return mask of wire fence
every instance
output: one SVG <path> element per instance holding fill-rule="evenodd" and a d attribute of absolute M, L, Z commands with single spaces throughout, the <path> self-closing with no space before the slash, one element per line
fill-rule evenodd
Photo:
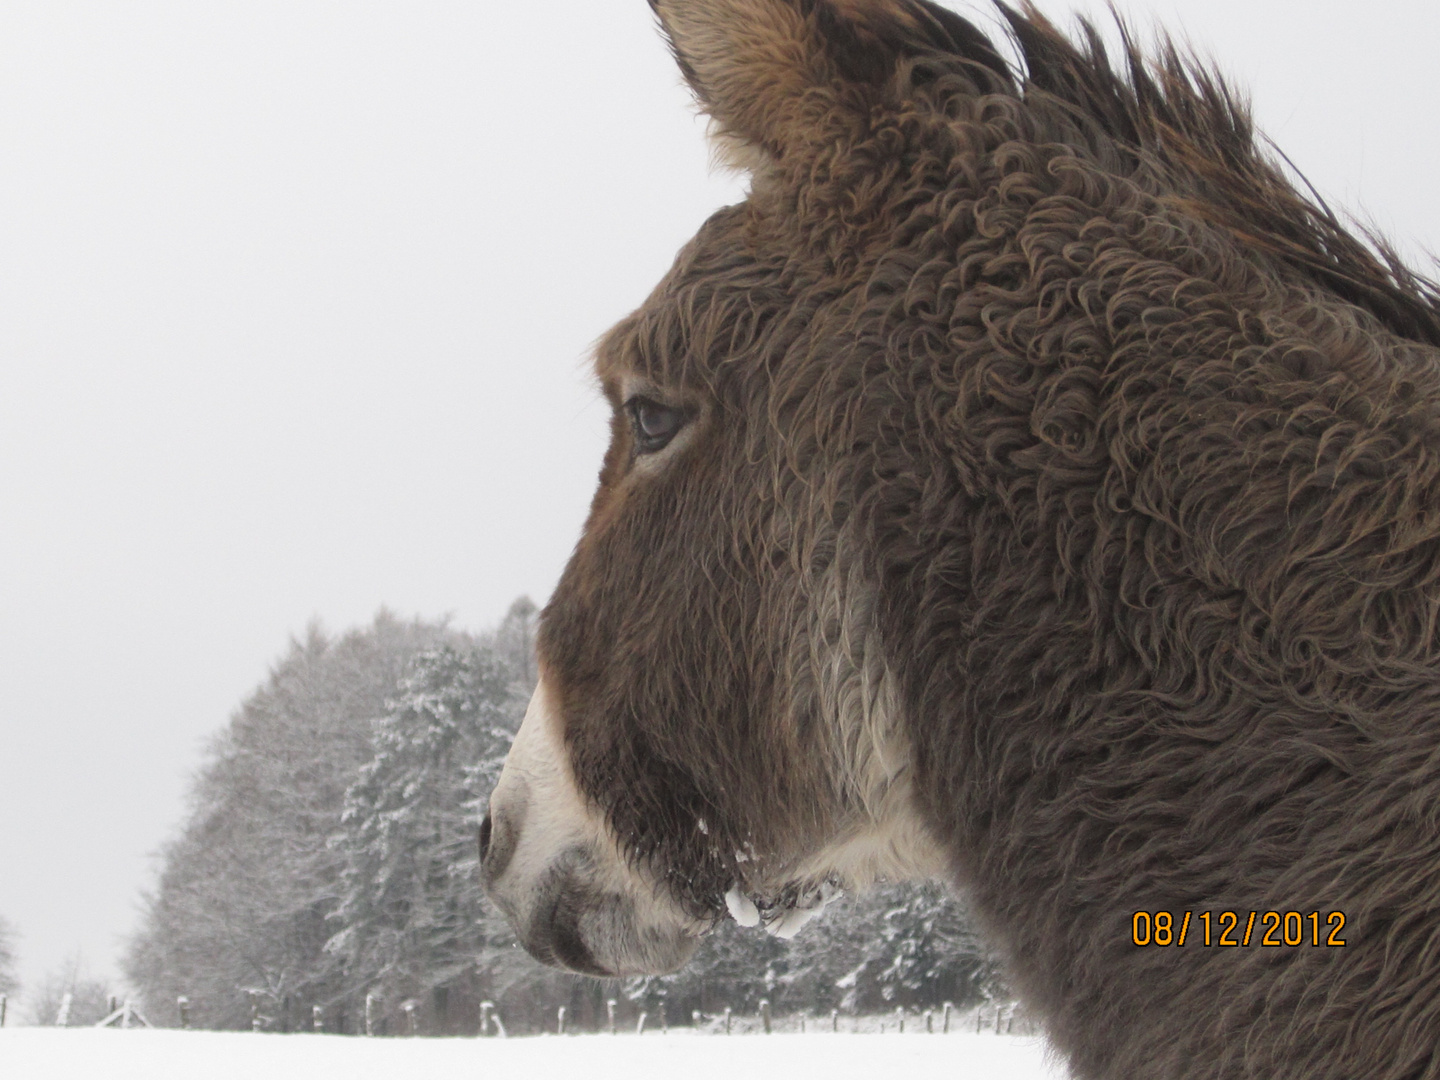
<path fill-rule="evenodd" d="M 853 1014 L 843 1012 L 774 1014 L 768 1000 L 760 1000 L 757 1012 L 744 1014 L 728 1007 L 717 1013 L 694 1011 L 675 1028 L 709 1036 L 788 1034 L 847 1034 L 946 1035 L 958 1033 L 1031 1036 L 1041 1033 L 1038 1024 L 1015 1002 L 994 1002 L 959 1010 L 950 1002 L 933 1009 L 897 1009 L 881 1013 Z M 432 1034 L 422 1029 L 415 1001 L 401 1002 L 399 1012 L 404 1018 L 398 1029 L 385 1021 L 384 1002 L 378 994 L 366 995 L 361 1035 L 367 1037 L 418 1037 Z M 617 999 L 606 1000 L 605 1020 L 599 1034 L 641 1036 L 672 1031 L 672 1022 L 663 1001 L 655 1008 L 641 1010 L 633 1022 L 621 1018 Z M 111 1014 L 94 1027 L 151 1027 L 128 1000 L 111 999 Z M 492 1001 L 480 1004 L 478 1037 L 508 1038 L 502 1012 Z M 540 1034 L 567 1036 L 596 1034 L 595 1028 L 575 1026 L 563 1005 L 557 1010 L 553 1028 Z M 251 1030 L 258 1033 L 275 1030 L 263 1009 L 261 992 L 251 991 Z M 187 995 L 175 1000 L 175 1028 L 190 1029 L 193 1003 Z M 327 1033 L 325 1010 L 319 1005 L 311 1007 L 309 1027 L 290 1028 L 290 1032 Z M 66 999 L 54 1021 L 56 1026 L 72 1026 Z M 7 998 L 0 994 L 0 1028 L 5 1025 Z"/>
<path fill-rule="evenodd" d="M 762 999 L 756 1012 L 746 1014 L 728 1007 L 717 1013 L 691 1012 L 677 1028 L 712 1036 L 788 1034 L 843 1034 L 946 1035 L 959 1033 L 1030 1036 L 1040 1034 L 1039 1025 L 1014 1001 L 987 1002 L 961 1010 L 948 1001 L 940 1007 L 859 1014 L 841 1012 L 774 1014 L 769 1001 Z M 388 1023 L 384 1002 L 379 994 L 365 995 L 363 1021 L 358 1034 L 367 1037 L 419 1037 L 434 1033 L 423 1030 L 416 1000 L 399 1003 L 400 1027 Z M 622 1019 L 617 998 L 607 999 L 601 1034 L 641 1036 L 672 1031 L 672 1020 L 663 1001 L 651 1009 L 642 1009 L 634 1020 Z M 94 1026 L 127 1028 L 152 1026 L 128 1001 L 111 998 L 109 1015 Z M 500 1008 L 486 1000 L 480 1004 L 478 1037 L 507 1038 L 508 1034 Z M 576 1025 L 563 1005 L 556 1012 L 553 1027 L 540 1033 L 559 1036 L 596 1034 L 595 1027 Z M 277 1030 L 263 1008 L 264 994 L 249 990 L 251 1030 L 258 1033 Z M 288 1032 L 328 1032 L 325 1010 L 319 1004 L 311 1008 L 308 1027 L 287 1028 Z M 193 1003 L 187 995 L 176 998 L 174 1027 L 190 1029 Z M 75 1026 L 70 1021 L 70 994 L 65 994 L 54 1022 L 57 1027 Z M 8 999 L 0 993 L 0 1028 L 5 1025 Z"/>

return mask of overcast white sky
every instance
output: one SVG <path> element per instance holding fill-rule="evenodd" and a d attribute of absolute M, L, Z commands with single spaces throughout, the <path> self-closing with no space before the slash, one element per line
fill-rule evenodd
<path fill-rule="evenodd" d="M 380 606 L 486 627 L 522 592 L 544 602 L 578 533 L 603 444 L 605 416 L 583 368 L 590 342 L 642 298 L 711 210 L 742 196 L 742 181 L 709 173 L 704 137 L 642 0 L 319 2 L 315 0 L 0 0 L 0 911 L 21 930 L 22 975 L 32 983 L 78 949 L 96 973 L 112 973 L 158 848 L 177 826 L 204 743 L 312 617 L 336 631 L 369 619 Z M 1413 252 L 1440 245 L 1435 179 L 1440 163 L 1440 87 L 1430 54 L 1440 37 L 1440 4 L 1325 0 L 1133 0 L 1138 24 L 1181 28 L 1251 92 L 1262 125 L 1333 203 L 1369 215 Z M 1104 8 L 1098 0 L 1043 0 L 1051 16 Z"/>

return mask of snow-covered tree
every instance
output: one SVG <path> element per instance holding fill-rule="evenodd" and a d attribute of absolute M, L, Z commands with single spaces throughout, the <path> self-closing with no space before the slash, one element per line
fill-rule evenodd
<path fill-rule="evenodd" d="M 15 945 L 15 933 L 10 923 L 0 916 L 0 994 L 13 995 L 19 986 L 16 970 L 17 959 Z"/>
<path fill-rule="evenodd" d="M 388 1003 L 419 997 L 430 1031 L 469 1026 L 471 1009 L 485 992 L 483 960 L 496 946 L 508 957 L 513 938 L 480 889 L 477 839 L 479 822 L 516 730 L 524 703 L 516 691 L 516 672 L 491 649 L 445 645 L 419 654 L 371 732 L 372 757 L 350 787 L 332 847 L 343 857 L 339 903 L 330 918 L 337 931 L 326 948 L 340 963 L 346 981 L 360 992 L 379 992 Z"/>
<path fill-rule="evenodd" d="M 538 609 L 528 597 L 522 596 L 513 603 L 495 634 L 495 649 L 511 670 L 517 688 L 527 700 L 537 681 L 535 650 L 535 635 L 537 627 Z"/>
<path fill-rule="evenodd" d="M 327 841 L 339 825 L 346 792 L 371 756 L 371 728 L 415 655 L 446 640 L 464 640 L 442 624 L 402 621 L 382 612 L 371 626 L 334 640 L 316 628 L 293 645 L 263 686 L 247 699 L 209 750 L 209 762 L 195 782 L 187 821 L 179 837 L 164 850 L 158 886 L 146 900 L 141 929 L 131 943 L 126 964 L 127 977 L 141 991 L 146 1015 L 155 1023 L 175 1022 L 175 998 L 190 997 L 193 1022 L 204 1027 L 243 1028 L 250 1026 L 252 1000 L 258 1002 L 269 1025 L 282 1030 L 307 1018 L 310 1005 L 322 1005 L 330 1026 L 355 1030 L 363 1003 L 351 1000 L 323 946 L 334 932 L 331 922 L 345 860 Z"/>
<path fill-rule="evenodd" d="M 840 981 L 845 992 L 844 1006 L 874 1010 L 884 1005 L 925 1006 L 948 1000 L 963 1003 L 1000 996 L 998 967 L 974 931 L 973 925 L 959 901 L 946 889 L 935 883 L 882 888 L 862 899 L 848 920 L 864 928 L 860 965 Z"/>

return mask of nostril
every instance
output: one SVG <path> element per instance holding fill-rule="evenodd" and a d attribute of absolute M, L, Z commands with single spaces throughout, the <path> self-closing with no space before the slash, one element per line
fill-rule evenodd
<path fill-rule="evenodd" d="M 518 830 L 523 821 L 525 805 L 524 799 L 511 796 L 503 805 L 490 804 L 481 823 L 478 835 L 481 881 L 487 890 L 504 875 L 515 853 L 519 839 Z"/>
<path fill-rule="evenodd" d="M 480 861 L 484 862 L 490 845 L 492 830 L 491 814 L 487 813 L 480 824 L 478 840 Z"/>

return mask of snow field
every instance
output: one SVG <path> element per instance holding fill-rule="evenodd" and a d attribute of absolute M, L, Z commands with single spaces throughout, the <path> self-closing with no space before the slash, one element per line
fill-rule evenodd
<path fill-rule="evenodd" d="M 985 1035 L 784 1034 L 724 1037 L 681 1032 L 664 1035 L 598 1035 L 504 1039 L 415 1039 L 144 1030 L 20 1028 L 0 1030 L 0 1076 L 7 1080 L 385 1080 L 418 1076 L 430 1080 L 479 1080 L 485 1076 L 537 1080 L 552 1077 L 582 1077 L 586 1080 L 648 1080 L 652 1077 L 679 1077 L 685 1080 L 761 1080 L 815 1076 L 830 1080 L 889 1080 L 894 1077 L 945 1080 L 1065 1080 L 1067 1074 L 1040 1038 Z"/>

